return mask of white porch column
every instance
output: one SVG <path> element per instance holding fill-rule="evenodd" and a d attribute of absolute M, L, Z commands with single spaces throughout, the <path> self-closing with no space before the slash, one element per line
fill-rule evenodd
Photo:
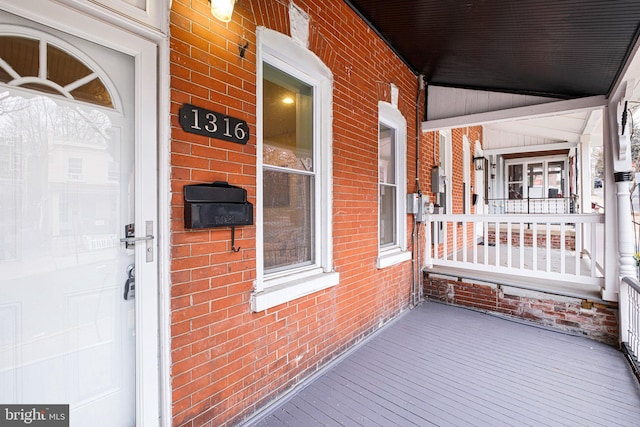
<path fill-rule="evenodd" d="M 619 261 L 620 265 L 619 274 L 620 278 L 627 276 L 631 276 L 635 277 L 636 272 L 634 265 L 635 263 L 633 258 L 634 250 L 634 231 L 633 227 L 630 203 L 630 187 L 633 177 L 633 173 L 629 171 L 627 172 L 616 172 L 614 175 L 616 190 L 618 213 L 617 211 L 618 231 L 618 239 Z"/>
<path fill-rule="evenodd" d="M 630 201 L 630 185 L 633 175 L 631 168 L 631 155 L 628 122 L 623 133 L 621 121 L 623 108 L 619 108 L 623 102 L 619 98 L 606 107 L 603 119 L 605 162 L 605 205 L 606 209 L 605 228 L 605 286 L 602 292 L 603 300 L 618 301 L 621 278 L 629 275 L 634 276 L 635 272 L 633 256 L 634 250 L 634 237 Z"/>

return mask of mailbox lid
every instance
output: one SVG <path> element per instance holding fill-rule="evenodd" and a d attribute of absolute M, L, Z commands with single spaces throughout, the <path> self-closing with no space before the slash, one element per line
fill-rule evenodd
<path fill-rule="evenodd" d="M 185 202 L 198 203 L 247 203 L 247 194 L 245 189 L 231 185 L 223 181 L 217 181 L 212 183 L 189 185 L 184 186 L 184 196 Z"/>

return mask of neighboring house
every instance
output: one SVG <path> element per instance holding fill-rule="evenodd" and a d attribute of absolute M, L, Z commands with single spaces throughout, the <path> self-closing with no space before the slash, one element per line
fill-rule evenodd
<path fill-rule="evenodd" d="M 452 253 L 490 247 L 489 223 L 493 223 L 493 244 L 514 239 L 512 227 L 502 235 L 499 216 L 487 211 L 494 201 L 547 199 L 543 213 L 568 196 L 585 210 L 585 183 L 592 179 L 584 173 L 586 137 L 569 145 L 549 137 L 549 150 L 526 143 L 500 146 L 490 120 L 473 121 L 451 106 L 474 105 L 472 101 L 456 103 L 453 97 L 472 93 L 428 86 L 369 24 L 344 1 L 239 1 L 228 24 L 213 17 L 207 0 L 140 1 L 124 0 L 0 0 L 0 215 L 0 402 L 4 404 L 70 404 L 72 425 L 139 426 L 234 426 L 279 397 L 426 296 L 492 309 L 488 301 L 505 301 L 504 281 L 513 281 L 514 266 L 480 268 L 500 272 L 502 281 L 471 285 L 470 302 L 458 297 L 468 275 L 454 281 L 445 269 Z M 625 240 L 600 271 L 593 262 L 588 284 L 602 290 L 594 318 L 614 322 L 600 339 L 610 340 L 617 329 L 615 305 L 629 245 Z M 609 246 L 620 242 L 614 221 L 627 219 L 623 210 L 618 216 L 566 220 L 562 224 L 604 224 Z M 576 108 L 577 102 L 525 98 L 525 105 L 548 103 L 556 115 Z M 523 236 L 525 224 L 536 221 L 532 212 L 514 222 Z M 600 96 L 582 108 L 591 111 L 609 105 Z M 560 224 L 558 248 L 566 249 L 568 231 Z M 591 241 L 575 231 L 574 250 Z M 625 167 L 610 159 L 607 177 Z M 613 204 L 613 181 L 603 181 L 609 187 L 607 210 Z M 526 309 L 514 306 L 511 314 L 527 315 Z M 611 136 L 604 138 L 612 155 Z M 544 299 L 536 294 L 526 304 Z M 37 99 L 51 104 L 42 110 Z M 32 110 L 15 106 L 33 103 Z"/>

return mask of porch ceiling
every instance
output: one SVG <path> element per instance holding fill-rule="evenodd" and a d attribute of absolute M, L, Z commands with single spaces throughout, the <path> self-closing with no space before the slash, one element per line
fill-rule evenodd
<path fill-rule="evenodd" d="M 531 118 L 488 124 L 484 125 L 485 131 L 500 133 L 506 138 L 510 135 L 517 135 L 521 138 L 513 138 L 513 147 L 520 146 L 519 142 L 523 137 L 533 145 L 541 146 L 550 144 L 565 143 L 578 144 L 584 135 L 589 135 L 591 145 L 602 145 L 602 116 L 601 111 L 583 111 L 559 115 Z M 484 149 L 495 149 L 493 141 L 487 140 Z M 505 144 L 500 146 L 505 148 Z"/>
<path fill-rule="evenodd" d="M 640 2 L 636 0 L 567 0 L 560 2 L 556 0 L 448 0 L 397 0 L 392 2 L 380 0 L 345 0 L 378 31 L 417 74 L 423 74 L 430 85 L 525 94 L 542 95 L 566 99 L 597 95 L 608 95 L 622 71 L 638 37 L 640 26 Z"/>

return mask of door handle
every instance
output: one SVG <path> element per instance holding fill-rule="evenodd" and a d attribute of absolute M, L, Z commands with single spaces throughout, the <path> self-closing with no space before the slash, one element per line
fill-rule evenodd
<path fill-rule="evenodd" d="M 128 249 L 132 248 L 136 242 L 141 241 L 146 241 L 146 262 L 153 262 L 153 249 L 152 240 L 154 240 L 153 231 L 153 221 L 145 221 L 146 232 L 146 236 L 135 237 L 135 224 L 129 224 L 125 225 L 125 237 L 121 238 L 119 242 L 125 243 L 125 248 Z"/>
<path fill-rule="evenodd" d="M 129 244 L 135 244 L 135 242 L 140 241 L 154 240 L 154 235 L 146 235 L 148 236 L 136 237 L 129 237 L 121 238 L 120 241 L 121 242 Z"/>

